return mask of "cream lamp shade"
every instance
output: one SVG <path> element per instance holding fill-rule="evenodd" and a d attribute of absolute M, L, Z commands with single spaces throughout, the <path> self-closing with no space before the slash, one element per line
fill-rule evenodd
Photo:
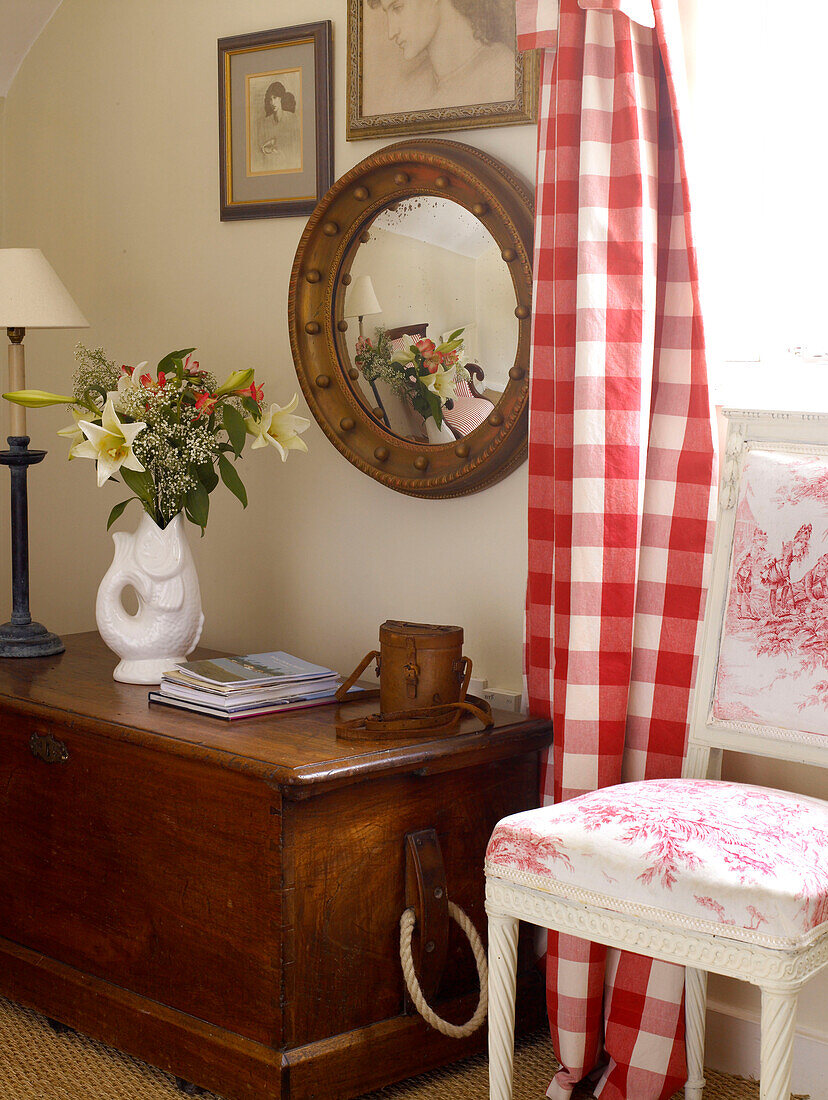
<path fill-rule="evenodd" d="M 0 327 L 13 328 L 71 328 L 88 327 L 87 321 L 40 250 L 32 248 L 0 248 Z"/>
<path fill-rule="evenodd" d="M 73 328 L 88 327 L 87 321 L 40 250 L 35 248 L 0 248 L 0 327 L 6 327 L 11 342 L 8 351 L 9 373 L 9 390 L 15 392 L 25 388 L 25 364 L 22 340 L 25 330 L 33 328 Z M 26 432 L 25 410 L 20 405 L 12 405 L 10 413 L 10 430 L 12 436 L 24 436 Z"/>
<path fill-rule="evenodd" d="M 350 287 L 346 302 L 345 317 L 361 317 L 371 314 L 381 313 L 382 309 L 376 296 L 371 278 L 368 274 L 357 277 Z"/>

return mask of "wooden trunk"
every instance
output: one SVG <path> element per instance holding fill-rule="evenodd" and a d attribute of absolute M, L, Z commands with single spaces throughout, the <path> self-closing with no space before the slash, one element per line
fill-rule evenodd
<path fill-rule="evenodd" d="M 232 1100 L 275 1098 L 347 1098 L 479 1050 L 486 1030 L 467 1040 L 448 1039 L 428 1027 L 408 1005 L 399 960 L 399 919 L 406 906 L 406 835 L 432 829 L 440 840 L 447 895 L 465 909 L 485 939 L 482 858 L 493 824 L 504 815 L 537 804 L 539 750 L 550 741 L 549 723 L 500 714 L 492 731 L 467 718 L 456 736 L 434 742 L 352 743 L 335 739 L 336 706 L 229 723 L 147 705 L 146 690 L 111 681 L 112 657 L 94 634 L 68 637 L 66 654 L 52 658 L 0 662 L 0 993 Z M 433 975 L 435 1008 L 456 1023 L 472 1014 L 478 979 L 464 936 L 452 926 L 439 974 Z M 538 1019 L 543 988 L 524 944 L 521 1000 Z"/>

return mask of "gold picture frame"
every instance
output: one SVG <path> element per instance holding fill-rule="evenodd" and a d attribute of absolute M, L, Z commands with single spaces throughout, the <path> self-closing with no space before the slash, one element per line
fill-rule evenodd
<path fill-rule="evenodd" d="M 348 141 L 532 123 L 537 119 L 539 68 L 536 52 L 519 53 L 516 47 L 513 0 L 478 0 L 473 4 L 459 0 L 444 0 L 443 11 L 435 4 L 429 18 L 415 17 L 415 6 L 382 0 L 348 0 L 347 106 L 346 135 Z"/>

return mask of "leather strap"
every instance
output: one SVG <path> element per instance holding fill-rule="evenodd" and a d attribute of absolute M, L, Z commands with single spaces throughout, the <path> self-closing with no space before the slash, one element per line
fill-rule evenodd
<path fill-rule="evenodd" d="M 494 725 L 490 705 L 486 701 L 473 696 L 468 696 L 456 703 L 438 705 L 382 714 L 373 714 L 336 724 L 337 737 L 347 740 L 402 739 L 423 734 L 446 735 L 454 733 L 459 727 L 461 716 L 470 714 L 479 720 L 486 729 Z M 379 697 L 379 689 L 374 689 L 361 694 L 359 701 Z"/>
<path fill-rule="evenodd" d="M 371 651 L 364 658 L 348 678 L 340 687 L 335 694 L 336 700 L 340 702 L 345 700 L 351 687 L 352 687 L 371 661 L 380 658 L 380 651 Z M 379 689 L 373 689 L 359 697 L 362 699 L 379 695 Z M 379 664 L 376 671 L 379 676 Z"/>

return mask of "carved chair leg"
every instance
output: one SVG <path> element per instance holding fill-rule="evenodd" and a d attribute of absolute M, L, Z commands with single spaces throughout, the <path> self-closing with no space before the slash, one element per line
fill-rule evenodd
<path fill-rule="evenodd" d="M 490 913 L 488 922 L 489 956 L 489 1100 L 512 1100 L 517 948 L 519 921 L 513 917 Z"/>
<path fill-rule="evenodd" d="M 705 1021 L 706 1013 L 707 972 L 688 967 L 685 972 L 685 1011 L 686 1033 L 687 1068 L 688 1077 L 684 1092 L 685 1100 L 702 1100 L 705 1083 L 704 1072 Z"/>
<path fill-rule="evenodd" d="M 790 1092 L 797 1002 L 799 990 L 781 992 L 762 988 L 761 1037 L 760 1100 L 790 1100 Z"/>

